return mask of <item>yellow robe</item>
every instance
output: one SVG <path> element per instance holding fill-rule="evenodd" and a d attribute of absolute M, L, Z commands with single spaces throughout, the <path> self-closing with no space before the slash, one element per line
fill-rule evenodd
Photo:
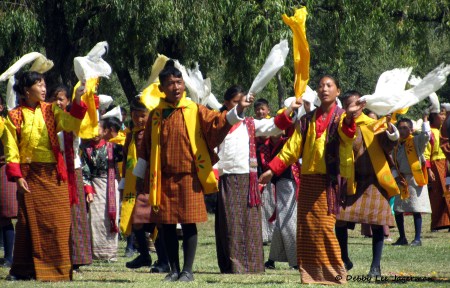
<path fill-rule="evenodd" d="M 320 138 L 316 139 L 315 126 L 316 112 L 309 125 L 307 137 L 302 152 L 302 136 L 298 128 L 291 136 L 277 156 L 286 166 L 289 166 L 296 162 L 302 156 L 302 165 L 301 174 L 326 174 L 325 152 L 325 143 L 327 132 L 327 130 L 324 131 Z M 341 176 L 345 177 L 349 175 L 350 168 L 347 166 L 352 164 L 352 158 L 351 158 L 353 138 L 348 137 L 342 130 L 343 120 L 345 118 L 345 114 L 341 115 L 338 131 L 340 142 L 340 149 L 339 153 L 341 158 L 340 167 Z"/>
<path fill-rule="evenodd" d="M 9 118 L 5 122 L 5 130 L 2 136 L 2 140 L 4 144 L 5 148 L 6 163 L 30 163 L 34 162 L 51 163 L 57 163 L 52 150 L 45 121 L 39 104 L 35 110 L 25 107 L 22 108 L 23 120 L 21 126 L 21 130 L 20 141 L 18 140 L 15 126 Z M 73 117 L 69 113 L 65 112 L 53 103 L 52 108 L 55 118 L 56 132 L 64 131 L 77 133 L 80 126 L 81 120 Z"/>

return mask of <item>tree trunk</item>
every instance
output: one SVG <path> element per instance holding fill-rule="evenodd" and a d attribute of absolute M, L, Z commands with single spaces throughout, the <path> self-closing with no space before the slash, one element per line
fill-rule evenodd
<path fill-rule="evenodd" d="M 138 93 L 135 85 L 128 69 L 125 68 L 116 70 L 116 73 L 127 98 L 130 104 L 132 100 Z"/>
<path fill-rule="evenodd" d="M 73 58 L 77 55 L 78 51 L 77 47 L 71 46 L 72 40 L 69 38 L 66 17 L 63 5 L 60 1 L 51 0 L 47 0 L 43 6 L 41 12 L 44 17 L 45 44 L 46 57 L 54 62 L 54 66 L 48 73 L 48 77 L 46 77 L 47 86 L 51 89 L 54 86 L 61 83 L 71 86 L 73 85 L 74 76 L 73 69 Z"/>
<path fill-rule="evenodd" d="M 281 78 L 281 74 L 279 70 L 276 75 L 277 82 L 278 100 L 278 108 L 281 109 L 284 105 L 285 93 L 285 89 Z"/>

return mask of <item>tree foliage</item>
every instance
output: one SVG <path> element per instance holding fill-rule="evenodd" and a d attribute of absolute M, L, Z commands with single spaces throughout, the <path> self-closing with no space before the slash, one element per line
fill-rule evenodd
<path fill-rule="evenodd" d="M 21 55 L 33 50 L 44 52 L 57 64 L 49 76 L 51 82 L 62 82 L 73 85 L 76 81 L 72 66 L 74 56 L 85 55 L 95 43 L 105 40 L 111 45 L 106 59 L 112 66 L 115 73 L 111 80 L 104 80 L 100 88 L 119 98 L 119 103 L 124 103 L 144 88 L 152 64 L 158 53 L 177 59 L 188 67 L 198 62 L 205 77 L 211 77 L 215 94 L 220 96 L 230 84 L 238 83 L 248 88 L 262 65 L 271 48 L 282 39 L 291 39 L 291 32 L 281 19 L 283 12 L 292 15 L 295 7 L 306 6 L 308 10 L 307 35 L 311 51 L 310 86 L 314 88 L 320 75 L 331 74 L 341 80 L 342 90 L 356 89 L 365 94 L 373 92 L 379 75 L 384 71 L 399 67 L 412 66 L 416 75 L 423 76 L 441 62 L 450 62 L 450 0 L 362 0 L 358 1 L 340 0 L 311 0 L 289 1 L 187 0 L 156 1 L 134 0 L 74 0 L 70 1 L 36 0 L 32 1 L 4 1 L 0 6 L 0 67 L 2 72 Z M 277 81 L 273 79 L 259 97 L 267 98 L 274 109 L 278 104 L 278 93 L 285 97 L 293 94 L 293 59 L 290 53 L 285 66 L 281 71 Z M 442 99 L 449 101 L 450 87 L 447 83 L 439 93 Z M 416 117 L 419 111 L 412 109 L 412 114 Z"/>

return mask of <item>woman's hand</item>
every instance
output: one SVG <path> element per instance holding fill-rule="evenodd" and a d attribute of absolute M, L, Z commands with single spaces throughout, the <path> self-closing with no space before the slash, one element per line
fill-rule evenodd
<path fill-rule="evenodd" d="M 88 203 L 92 203 L 94 200 L 94 194 L 92 193 L 88 193 L 86 196 L 86 202 Z"/>
<path fill-rule="evenodd" d="M 239 115 L 243 113 L 245 109 L 252 105 L 253 102 L 255 97 L 254 94 L 249 93 L 248 95 L 243 95 L 240 100 L 237 106 L 236 107 L 237 114 Z"/>
<path fill-rule="evenodd" d="M 74 100 L 77 104 L 81 104 L 81 96 L 85 94 L 86 92 L 85 82 L 82 82 L 80 86 L 79 86 L 75 92 L 75 100 Z"/>
<path fill-rule="evenodd" d="M 262 184 L 268 184 L 273 176 L 274 175 L 273 171 L 269 169 L 270 170 L 265 171 L 264 173 L 260 175 L 259 179 L 259 183 Z"/>
<path fill-rule="evenodd" d="M 24 178 L 18 178 L 16 182 L 18 188 L 18 192 L 22 194 L 28 193 L 32 193 L 31 192 L 29 189 L 27 182 Z"/>
<path fill-rule="evenodd" d="M 294 112 L 295 111 L 303 105 L 303 101 L 301 97 L 299 97 L 292 101 L 290 105 L 286 110 L 286 114 L 287 112 L 289 116 L 292 112 Z"/>

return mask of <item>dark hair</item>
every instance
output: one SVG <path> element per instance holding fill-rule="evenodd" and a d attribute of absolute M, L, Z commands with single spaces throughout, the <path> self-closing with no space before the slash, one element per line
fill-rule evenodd
<path fill-rule="evenodd" d="M 345 92 L 341 98 L 342 101 L 344 105 L 346 101 L 351 97 L 355 96 L 359 98 L 362 97 L 361 93 L 359 91 L 355 90 L 349 90 Z"/>
<path fill-rule="evenodd" d="M 171 76 L 178 78 L 182 78 L 182 74 L 181 71 L 174 66 L 175 64 L 173 60 L 171 59 L 167 61 L 163 69 L 159 74 L 159 80 L 161 85 L 163 85 L 164 81 Z"/>
<path fill-rule="evenodd" d="M 127 112 L 126 108 L 122 107 L 120 107 L 121 113 L 124 114 L 122 113 L 127 113 Z"/>
<path fill-rule="evenodd" d="M 240 86 L 238 85 L 233 85 L 227 89 L 224 95 L 224 101 L 229 101 L 233 99 L 237 94 L 241 93 L 246 94 L 245 90 Z M 223 105 L 220 109 L 219 111 L 222 112 L 226 110 L 227 109 L 225 105 Z"/>
<path fill-rule="evenodd" d="M 403 122 L 407 123 L 407 124 L 411 130 L 412 128 L 413 130 L 413 125 L 412 121 L 408 118 L 400 118 L 402 119 L 398 120 L 397 125 L 398 128 L 400 125 L 400 123 L 405 123 Z"/>
<path fill-rule="evenodd" d="M 70 91 L 70 89 L 65 85 L 63 83 L 52 88 L 47 95 L 47 100 L 51 100 L 54 101 L 59 92 L 65 92 L 66 94 L 67 99 L 71 102 Z"/>
<path fill-rule="evenodd" d="M 114 117 L 110 117 L 103 120 L 102 124 L 102 128 L 105 129 L 110 129 L 115 131 L 113 132 L 119 132 L 122 126 L 122 124 L 118 118 Z"/>
<path fill-rule="evenodd" d="M 269 103 L 266 99 L 262 98 L 258 98 L 254 103 L 254 109 L 256 109 L 262 105 L 267 105 L 265 106 L 269 107 Z"/>
<path fill-rule="evenodd" d="M 25 94 L 25 88 L 28 88 L 39 82 L 44 79 L 44 75 L 40 73 L 33 71 L 28 71 L 24 72 L 18 76 L 16 84 L 13 87 L 14 91 L 20 95 L 24 96 Z"/>
<path fill-rule="evenodd" d="M 322 75 L 319 79 L 318 84 L 319 84 L 321 80 L 325 78 L 329 78 L 332 79 L 338 89 L 340 89 L 340 84 L 339 80 L 338 80 L 334 77 L 330 75 L 326 74 L 324 75 Z"/>
<path fill-rule="evenodd" d="M 136 97 L 131 101 L 130 106 L 130 110 L 131 112 L 136 111 L 140 111 L 147 112 L 148 110 L 148 108 L 140 101 L 140 97 Z"/>
<path fill-rule="evenodd" d="M 435 121 L 436 117 L 440 116 L 438 115 L 440 114 L 436 113 L 432 112 L 434 113 L 430 113 L 429 117 L 428 117 L 430 125 L 433 125 Z"/>

